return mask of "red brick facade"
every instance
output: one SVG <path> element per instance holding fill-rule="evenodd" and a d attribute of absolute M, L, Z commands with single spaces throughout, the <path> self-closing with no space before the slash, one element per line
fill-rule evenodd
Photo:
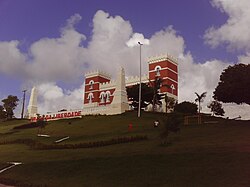
<path fill-rule="evenodd" d="M 85 87 L 84 100 L 84 104 L 95 104 L 95 106 L 102 106 L 106 105 L 111 104 L 113 100 L 113 96 L 115 89 L 115 85 L 110 82 L 110 78 L 110 77 L 107 76 L 99 72 L 93 72 L 95 73 L 90 73 L 85 75 Z M 148 78 L 150 81 L 154 81 L 156 76 L 160 77 L 163 80 L 163 84 L 169 85 L 171 87 L 169 88 L 165 87 L 161 87 L 160 92 L 162 93 L 166 93 L 166 92 L 171 94 L 177 98 L 178 96 L 178 67 L 177 62 L 167 56 L 167 57 L 160 58 L 151 60 L 148 63 Z M 106 83 L 106 87 L 103 88 L 101 85 L 102 83 Z M 139 80 L 138 82 L 135 83 L 139 83 Z"/>

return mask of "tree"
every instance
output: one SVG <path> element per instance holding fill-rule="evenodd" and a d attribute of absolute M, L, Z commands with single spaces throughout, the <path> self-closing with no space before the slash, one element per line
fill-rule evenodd
<path fill-rule="evenodd" d="M 183 113 L 186 114 L 193 115 L 197 114 L 197 110 L 198 110 L 197 104 L 186 101 L 183 102 L 176 105 L 175 106 L 174 111 L 177 112 Z"/>
<path fill-rule="evenodd" d="M 168 95 L 166 94 L 165 93 L 165 97 L 164 100 L 165 98 L 166 108 L 166 112 L 170 110 L 172 111 L 174 108 L 176 104 L 176 100 L 174 98 L 166 96 Z"/>
<path fill-rule="evenodd" d="M 7 98 L 2 100 L 4 109 L 6 110 L 7 119 L 12 119 L 14 115 L 14 112 L 13 112 L 16 107 L 18 104 L 19 98 L 18 100 L 17 96 L 15 96 L 9 95 Z"/>
<path fill-rule="evenodd" d="M 145 108 L 146 107 L 152 102 L 153 96 L 153 89 L 146 84 L 145 83 L 141 83 L 142 94 L 141 97 L 141 108 Z M 139 84 L 135 85 L 131 86 L 133 87 L 128 87 L 127 90 L 128 99 L 131 103 L 130 105 L 135 109 L 137 110 L 138 109 L 139 101 Z"/>
<path fill-rule="evenodd" d="M 205 97 L 206 97 L 207 92 L 203 92 L 200 96 L 199 94 L 195 92 L 195 93 L 197 97 L 195 100 L 196 103 L 197 101 L 199 105 L 198 106 L 198 112 L 200 115 L 201 105 L 200 107 L 201 102 L 203 102 Z"/>
<path fill-rule="evenodd" d="M 155 76 L 155 80 L 154 81 L 150 81 L 149 79 L 149 82 L 150 84 L 153 89 L 153 98 L 152 103 L 153 107 L 153 111 L 156 111 L 156 105 L 162 105 L 162 104 L 161 100 L 165 97 L 163 93 L 162 95 L 160 92 L 160 88 L 164 86 L 169 87 L 168 85 L 164 84 L 163 83 L 163 79 L 157 76 Z"/>
<path fill-rule="evenodd" d="M 249 92 L 250 78 L 250 64 L 246 65 L 247 64 L 235 64 L 237 65 L 230 66 L 225 69 L 220 76 L 220 80 L 217 87 L 215 89 L 213 98 L 216 100 L 220 101 L 225 103 L 232 102 L 239 104 L 244 103 L 250 104 L 250 96 Z"/>
<path fill-rule="evenodd" d="M 6 117 L 6 112 L 3 106 L 1 104 L 0 106 L 0 119 L 6 119 L 7 115 Z"/>
<path fill-rule="evenodd" d="M 219 102 L 215 100 L 216 101 L 213 101 L 206 107 L 210 108 L 211 111 L 214 116 L 214 114 L 217 115 L 224 116 L 225 112 L 223 108 L 222 109 L 222 104 Z"/>

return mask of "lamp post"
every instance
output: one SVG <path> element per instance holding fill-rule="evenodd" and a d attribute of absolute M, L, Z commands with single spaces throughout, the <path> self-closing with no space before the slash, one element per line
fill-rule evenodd
<path fill-rule="evenodd" d="M 21 119 L 23 119 L 24 110 L 25 102 L 25 94 L 27 90 L 23 90 L 22 93 L 23 91 L 23 102 L 21 115 Z"/>
<path fill-rule="evenodd" d="M 139 74 L 139 100 L 138 113 L 138 117 L 142 116 L 141 115 L 141 47 L 143 44 L 139 42 L 138 42 L 140 49 L 140 59 Z"/>

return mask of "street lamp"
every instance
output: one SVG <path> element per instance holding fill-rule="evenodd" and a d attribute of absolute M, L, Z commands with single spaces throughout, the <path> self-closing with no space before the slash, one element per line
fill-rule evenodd
<path fill-rule="evenodd" d="M 143 44 L 139 42 L 138 43 L 140 47 L 140 59 L 139 74 L 139 100 L 138 113 L 138 117 L 142 116 L 141 115 L 141 47 Z"/>

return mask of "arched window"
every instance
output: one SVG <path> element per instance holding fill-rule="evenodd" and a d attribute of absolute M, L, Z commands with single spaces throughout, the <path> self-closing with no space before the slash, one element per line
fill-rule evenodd
<path fill-rule="evenodd" d="M 99 99 L 100 97 L 100 103 L 105 103 L 105 93 L 103 92 L 101 92 Z"/>
<path fill-rule="evenodd" d="M 93 87 L 94 81 L 92 80 L 89 81 L 90 88 L 88 89 L 93 89 Z"/>
<path fill-rule="evenodd" d="M 175 89 L 175 87 L 172 83 L 171 86 L 170 86 L 172 91 L 172 95 Z"/>
<path fill-rule="evenodd" d="M 89 93 L 87 98 L 89 101 L 89 103 L 92 103 L 92 100 L 94 97 L 93 93 Z"/>
<path fill-rule="evenodd" d="M 106 91 L 106 102 L 110 102 L 110 95 L 111 95 L 110 91 Z"/>
<path fill-rule="evenodd" d="M 156 76 L 160 76 L 160 74 L 161 66 L 156 66 L 155 68 Z"/>

